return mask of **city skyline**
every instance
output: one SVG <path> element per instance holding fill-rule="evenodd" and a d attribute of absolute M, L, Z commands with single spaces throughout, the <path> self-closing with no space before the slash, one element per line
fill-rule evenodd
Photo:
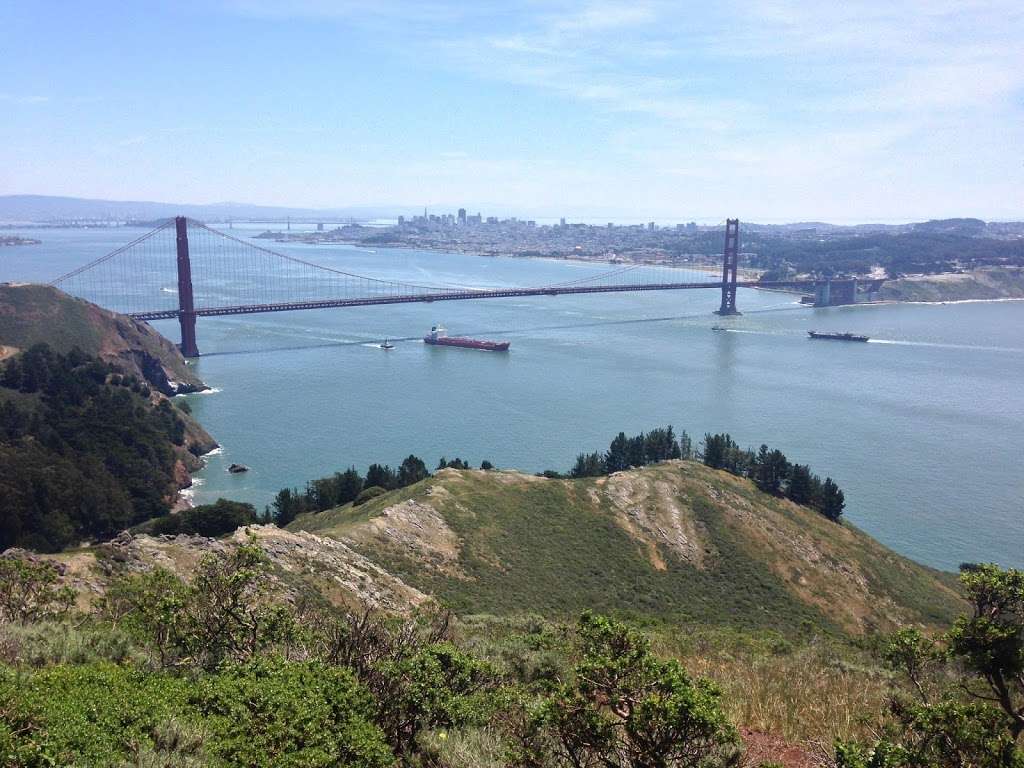
<path fill-rule="evenodd" d="M 749 221 L 906 221 L 962 215 L 994 220 L 1023 218 L 1024 164 L 1015 149 L 1024 137 L 1024 72 L 1018 62 L 1024 12 L 1012 2 L 852 3 L 837 9 L 806 3 L 736 1 L 711 10 L 664 2 L 481 5 L 239 0 L 209 6 L 188 2 L 166 7 L 28 5 L 6 9 L 7 54 L 1 62 L 0 194 L 52 194 L 106 199 L 244 203 L 314 208 L 363 207 L 458 209 L 461 201 L 505 215 L 664 220 L 724 218 L 738 213 Z"/>

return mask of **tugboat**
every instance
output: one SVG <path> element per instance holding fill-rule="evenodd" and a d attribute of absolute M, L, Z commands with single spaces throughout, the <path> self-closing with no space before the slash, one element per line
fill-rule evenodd
<path fill-rule="evenodd" d="M 390 339 L 386 339 L 383 344 L 379 345 L 381 349 L 388 350 L 394 349 L 394 345 L 390 343 Z"/>
<path fill-rule="evenodd" d="M 847 333 L 837 333 L 817 332 L 812 330 L 807 332 L 811 339 L 820 339 L 859 342 L 869 342 L 869 336 Z"/>
<path fill-rule="evenodd" d="M 511 342 L 499 342 L 473 339 L 462 337 L 448 337 L 445 329 L 439 325 L 434 325 L 429 334 L 423 338 L 424 343 L 431 345 L 460 347 L 490 351 L 508 351 Z"/>

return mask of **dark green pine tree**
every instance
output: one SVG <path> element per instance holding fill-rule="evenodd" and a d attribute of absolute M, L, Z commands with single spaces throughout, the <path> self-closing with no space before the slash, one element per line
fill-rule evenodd
<path fill-rule="evenodd" d="M 834 522 L 838 522 L 845 506 L 845 498 L 843 492 L 831 478 L 826 478 L 821 487 L 818 502 L 818 509 L 825 517 Z"/>
<path fill-rule="evenodd" d="M 813 502 L 816 494 L 815 482 L 808 465 L 793 464 L 791 471 L 786 496 L 795 503 L 806 506 Z"/>
<path fill-rule="evenodd" d="M 587 454 L 580 454 L 577 458 L 576 462 L 569 475 L 574 478 L 592 477 L 601 476 L 606 474 L 606 467 L 604 457 L 598 452 Z"/>
<path fill-rule="evenodd" d="M 612 441 L 606 454 L 605 459 L 606 470 L 609 474 L 626 469 L 629 467 L 629 441 L 624 432 L 620 432 Z"/>
<path fill-rule="evenodd" d="M 394 472 L 388 465 L 380 465 L 375 463 L 369 466 L 365 480 L 364 488 L 379 487 L 387 489 L 392 489 L 396 487 L 396 477 Z"/>
<path fill-rule="evenodd" d="M 399 468 L 397 480 L 399 487 L 406 487 L 427 478 L 430 474 L 424 462 L 419 458 L 414 455 L 409 455 L 402 463 Z"/>
<path fill-rule="evenodd" d="M 364 486 L 364 480 L 355 467 L 351 467 L 336 476 L 337 480 L 336 485 L 336 503 L 339 505 L 347 504 L 357 498 Z"/>
<path fill-rule="evenodd" d="M 757 485 L 762 491 L 776 495 L 780 495 L 783 482 L 787 479 L 790 469 L 790 465 L 784 454 L 777 449 L 770 450 L 767 445 L 762 444 L 755 460 L 754 467 L 754 478 Z"/>

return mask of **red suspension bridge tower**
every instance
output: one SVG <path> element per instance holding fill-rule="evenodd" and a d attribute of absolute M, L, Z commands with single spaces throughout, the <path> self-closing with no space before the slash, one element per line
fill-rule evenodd
<path fill-rule="evenodd" d="M 720 309 L 715 312 L 723 316 L 740 314 L 736 306 L 737 276 L 739 241 L 739 218 L 734 219 L 727 219 L 724 250 L 723 255 L 722 292 Z"/>
<path fill-rule="evenodd" d="M 196 314 L 194 304 L 188 236 L 188 221 L 186 217 L 176 217 L 175 221 L 176 231 L 177 265 L 179 309 L 178 319 L 180 324 L 181 336 L 180 348 L 183 356 L 189 358 L 199 357 L 199 353 L 196 338 Z"/>

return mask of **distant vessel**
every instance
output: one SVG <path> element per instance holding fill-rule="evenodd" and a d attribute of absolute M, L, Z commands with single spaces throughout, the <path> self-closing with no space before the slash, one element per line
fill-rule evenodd
<path fill-rule="evenodd" d="M 711 330 L 716 331 L 723 331 L 728 330 L 724 327 L 719 325 L 713 325 L 715 326 L 711 326 Z"/>
<path fill-rule="evenodd" d="M 430 333 L 423 338 L 424 343 L 432 345 L 452 346 L 491 351 L 508 351 L 511 342 L 498 342 L 458 337 L 448 337 L 445 329 L 439 325 L 435 325 L 431 329 Z"/>
<path fill-rule="evenodd" d="M 842 341 L 865 342 L 869 341 L 869 336 L 859 335 L 848 333 L 825 333 L 813 331 L 808 331 L 809 337 L 813 339 L 838 340 Z"/>
<path fill-rule="evenodd" d="M 385 350 L 389 350 L 394 348 L 394 345 L 390 343 L 390 339 L 386 339 L 384 343 L 380 345 L 380 348 Z"/>

